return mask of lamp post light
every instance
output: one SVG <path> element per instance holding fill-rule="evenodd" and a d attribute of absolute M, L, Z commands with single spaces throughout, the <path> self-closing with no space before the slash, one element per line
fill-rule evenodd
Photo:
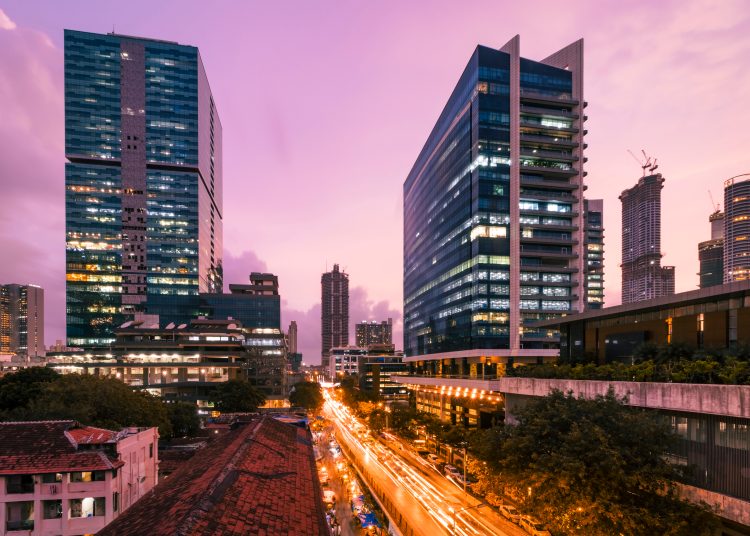
<path fill-rule="evenodd" d="M 452 525 L 451 534 L 457 534 L 456 528 L 456 524 L 457 514 L 470 510 L 474 509 L 478 509 L 487 505 L 484 503 L 480 503 L 473 506 L 467 507 L 457 510 L 452 507 L 448 508 L 452 518 Z"/>
<path fill-rule="evenodd" d="M 467 480 L 467 449 L 468 443 L 464 441 L 459 444 L 463 449 L 463 474 L 464 472 L 463 479 L 463 490 L 466 494 Z"/>

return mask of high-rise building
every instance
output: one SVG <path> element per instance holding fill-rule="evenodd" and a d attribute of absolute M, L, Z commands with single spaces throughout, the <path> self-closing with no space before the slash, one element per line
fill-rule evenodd
<path fill-rule="evenodd" d="M 724 273 L 723 263 L 724 241 L 724 224 L 725 214 L 718 209 L 708 217 L 711 225 L 711 240 L 700 242 L 698 246 L 699 258 L 699 287 L 704 288 L 722 284 Z"/>
<path fill-rule="evenodd" d="M 6 284 L 0 286 L 0 353 L 13 353 L 25 357 L 40 357 L 45 355 L 44 334 L 44 290 L 40 287 L 33 285 Z"/>
<path fill-rule="evenodd" d="M 288 348 L 290 354 L 296 354 L 297 352 L 298 344 L 297 340 L 298 332 L 297 322 L 294 320 L 292 320 L 289 326 L 287 335 L 288 341 Z"/>
<path fill-rule="evenodd" d="M 365 321 L 355 324 L 355 330 L 356 346 L 366 348 L 371 345 L 392 345 L 392 318 L 380 322 L 374 321 Z"/>
<path fill-rule="evenodd" d="M 98 34 L 66 30 L 64 52 L 65 80 L 66 225 L 66 296 L 68 345 L 93 346 L 111 343 L 114 327 L 146 311 L 148 300 L 222 291 L 222 129 L 198 48 L 171 42 L 113 34 Z"/>
<path fill-rule="evenodd" d="M 725 181 L 724 200 L 725 217 L 724 222 L 723 277 L 723 283 L 750 279 L 750 174 L 737 176 Z"/>
<path fill-rule="evenodd" d="M 604 237 L 603 214 L 603 199 L 593 200 L 584 199 L 585 212 L 585 234 L 584 238 L 586 259 L 585 269 L 586 279 L 585 284 L 586 298 L 585 309 L 601 309 L 604 305 Z"/>
<path fill-rule="evenodd" d="M 557 340 L 555 331 L 531 328 L 533 322 L 585 309 L 583 193 L 584 159 L 583 41 L 578 41 L 539 62 L 520 57 L 520 39 L 518 35 L 499 50 L 477 46 L 404 184 L 404 348 L 407 356 L 422 356 L 437 367 L 454 365 L 466 373 L 479 362 L 496 364 L 554 356 Z"/>
<path fill-rule="evenodd" d="M 661 267 L 661 191 L 663 187 L 664 179 L 660 173 L 641 177 L 634 187 L 623 191 L 619 197 L 622 203 L 622 303 L 626 304 L 674 294 L 674 266 Z"/>
<path fill-rule="evenodd" d="M 330 360 L 330 348 L 348 346 L 349 340 L 349 278 L 348 274 L 340 270 L 338 264 L 334 264 L 332 271 L 321 275 L 321 325 L 322 347 L 322 366 L 328 371 Z"/>

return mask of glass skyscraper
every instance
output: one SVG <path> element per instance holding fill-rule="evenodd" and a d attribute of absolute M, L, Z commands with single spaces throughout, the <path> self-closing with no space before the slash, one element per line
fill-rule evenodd
<path fill-rule="evenodd" d="M 111 343 L 115 326 L 147 310 L 149 301 L 217 292 L 222 290 L 222 129 L 198 48 L 170 42 L 112 34 L 105 35 L 66 30 L 64 52 L 65 77 L 66 215 L 67 343 L 72 346 L 94 346 Z"/>
<path fill-rule="evenodd" d="M 521 58 L 518 36 L 498 50 L 478 45 L 404 183 L 404 352 L 437 374 L 477 374 L 478 363 L 495 365 L 513 360 L 536 360 L 556 355 L 556 332 L 532 327 L 535 321 L 584 310 L 585 300 L 583 168 L 584 157 L 583 44 L 580 40 L 539 62 Z"/>

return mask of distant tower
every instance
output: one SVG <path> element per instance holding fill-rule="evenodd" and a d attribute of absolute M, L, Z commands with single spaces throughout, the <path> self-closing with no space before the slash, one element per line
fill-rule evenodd
<path fill-rule="evenodd" d="M 40 357 L 45 355 L 44 336 L 44 290 L 40 287 L 33 285 L 6 284 L 0 286 L 0 353 L 14 353 L 26 357 Z"/>
<path fill-rule="evenodd" d="M 334 264 L 333 271 L 322 274 L 321 281 L 321 313 L 322 365 L 326 371 L 329 367 L 330 349 L 336 347 L 348 346 L 349 341 L 349 283 L 348 274 L 339 270 L 339 264 Z"/>
<path fill-rule="evenodd" d="M 699 258 L 699 287 L 704 288 L 722 284 L 724 275 L 724 236 L 725 214 L 718 209 L 710 215 L 709 220 L 711 227 L 711 239 L 706 241 L 700 242 L 698 246 Z"/>
<path fill-rule="evenodd" d="M 371 345 L 392 345 L 392 319 L 388 317 L 388 320 L 379 322 L 375 321 L 365 321 L 356 324 L 355 329 L 356 343 L 357 347 L 366 348 Z"/>
<path fill-rule="evenodd" d="M 599 199 L 593 200 L 584 199 L 585 213 L 585 231 L 584 235 L 585 247 L 585 272 L 586 276 L 585 283 L 585 309 L 601 309 L 604 304 L 604 238 L 603 215 L 603 200 Z"/>
<path fill-rule="evenodd" d="M 298 345 L 297 344 L 297 334 L 298 330 L 296 321 L 292 320 L 290 323 L 288 330 L 288 339 L 289 353 L 296 354 Z"/>
<path fill-rule="evenodd" d="M 750 279 L 750 174 L 737 176 L 725 181 L 724 202 L 725 216 L 724 220 L 723 279 L 724 283 Z"/>
<path fill-rule="evenodd" d="M 661 191 L 665 179 L 658 172 L 639 179 L 635 186 L 622 192 L 619 198 L 622 204 L 622 303 L 626 304 L 674 294 L 674 266 L 661 267 Z"/>

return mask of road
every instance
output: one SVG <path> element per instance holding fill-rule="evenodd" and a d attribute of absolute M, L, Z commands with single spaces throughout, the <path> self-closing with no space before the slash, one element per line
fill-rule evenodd
<path fill-rule="evenodd" d="M 464 492 L 451 481 L 440 474 L 409 448 L 396 439 L 385 444 L 370 438 L 366 427 L 356 419 L 346 407 L 334 400 L 326 393 L 325 411 L 336 427 L 337 436 L 350 455 L 356 457 L 369 471 L 376 484 L 391 503 L 397 505 L 398 513 L 403 515 L 407 525 L 417 534 L 432 536 L 439 534 L 470 536 L 490 535 L 499 536 L 526 536 L 525 532 L 500 516 L 487 506 L 477 507 L 481 502 Z"/>

